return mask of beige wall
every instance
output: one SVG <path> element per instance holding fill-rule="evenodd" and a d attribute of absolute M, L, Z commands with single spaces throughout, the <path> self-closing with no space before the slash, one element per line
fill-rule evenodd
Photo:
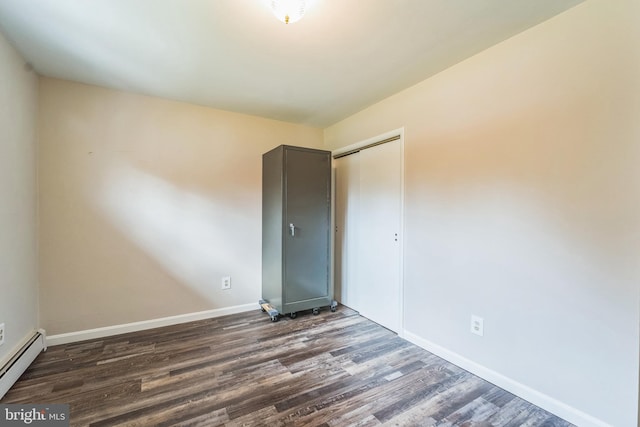
<path fill-rule="evenodd" d="M 261 154 L 280 144 L 322 146 L 322 130 L 160 99 L 129 94 L 65 81 L 43 78 L 40 85 L 40 123 L 39 178 L 41 318 L 50 335 L 251 303 L 256 303 L 260 297 L 261 269 Z M 221 276 L 232 276 L 232 290 L 220 289 Z"/>
<path fill-rule="evenodd" d="M 591 0 L 324 130 L 326 147 L 333 149 L 405 126 L 405 329 L 425 341 L 491 370 L 571 408 L 615 426 L 633 426 L 637 423 L 640 301 L 640 107 L 639 2 L 628 0 Z M 469 333 L 471 313 L 484 317 L 484 338 Z"/>
<path fill-rule="evenodd" d="M 5 343 L 0 348 L 0 367 L 6 361 L 38 325 L 37 274 L 36 165 L 37 76 L 26 68 L 24 60 L 10 45 L 4 37 L 0 34 L 0 323 L 5 323 L 6 329 Z"/>

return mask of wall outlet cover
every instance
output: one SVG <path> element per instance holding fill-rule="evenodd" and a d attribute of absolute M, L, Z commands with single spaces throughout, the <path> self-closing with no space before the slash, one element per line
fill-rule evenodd
<path fill-rule="evenodd" d="M 476 315 L 472 315 L 471 318 L 471 324 L 470 329 L 471 333 L 481 336 L 483 336 L 483 318 Z"/>

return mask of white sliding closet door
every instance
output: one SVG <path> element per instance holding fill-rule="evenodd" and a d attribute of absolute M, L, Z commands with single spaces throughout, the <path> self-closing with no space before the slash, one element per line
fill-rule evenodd
<path fill-rule="evenodd" d="M 336 172 L 336 194 L 335 198 L 336 208 L 335 224 L 336 228 L 335 251 L 335 292 L 341 303 L 359 311 L 362 307 L 361 293 L 356 286 L 358 282 L 356 265 L 357 252 L 356 248 L 357 240 L 357 226 L 359 211 L 360 173 L 359 153 L 343 157 L 335 160 Z"/>
<path fill-rule="evenodd" d="M 337 228 L 336 245 L 336 255 L 340 254 L 337 282 L 341 284 L 342 303 L 358 311 L 364 316 L 396 332 L 401 330 L 401 153 L 400 141 L 396 140 L 372 147 L 336 160 L 336 224 Z"/>

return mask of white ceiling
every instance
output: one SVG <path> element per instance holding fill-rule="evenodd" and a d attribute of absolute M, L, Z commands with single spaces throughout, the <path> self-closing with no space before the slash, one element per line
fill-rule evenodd
<path fill-rule="evenodd" d="M 42 75 L 183 101 L 291 122 L 321 127 L 327 126 L 551 17 L 577 4 L 583 0 L 312 0 L 305 17 L 297 23 L 286 25 L 275 19 L 269 8 L 269 0 L 0 0 L 0 28 L 35 69 Z"/>

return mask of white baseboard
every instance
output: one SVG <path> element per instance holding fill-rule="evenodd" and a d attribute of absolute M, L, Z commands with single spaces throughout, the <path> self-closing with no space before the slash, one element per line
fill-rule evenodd
<path fill-rule="evenodd" d="M 46 349 L 46 338 L 44 330 L 38 330 L 27 336 L 23 341 L 20 347 L 16 349 L 8 360 L 0 366 L 0 400 L 26 370 L 41 352 Z"/>
<path fill-rule="evenodd" d="M 126 333 L 139 331 L 178 324 L 245 312 L 253 310 L 259 310 L 259 306 L 257 302 L 256 303 L 240 305 L 191 313 L 124 324 L 53 335 L 47 337 L 47 344 L 51 346 L 64 344 L 105 337 Z"/>
<path fill-rule="evenodd" d="M 538 391 L 516 381 L 447 349 L 429 341 L 411 332 L 404 330 L 405 339 L 444 359 L 482 378 L 487 381 L 524 399 L 580 427 L 612 427 L 605 422 Z"/>

